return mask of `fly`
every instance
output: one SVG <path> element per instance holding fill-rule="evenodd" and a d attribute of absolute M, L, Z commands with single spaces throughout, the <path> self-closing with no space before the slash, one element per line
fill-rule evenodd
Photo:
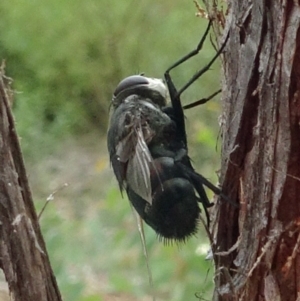
<path fill-rule="evenodd" d="M 209 227 L 209 215 L 207 209 L 213 205 L 209 200 L 205 191 L 204 186 L 212 190 L 215 194 L 222 195 L 221 190 L 212 184 L 204 177 L 195 171 L 188 155 L 187 140 L 183 110 L 206 102 L 216 95 L 219 91 L 204 99 L 186 106 L 182 107 L 180 99 L 181 94 L 203 74 L 208 70 L 224 49 L 228 36 L 222 46 L 217 52 L 208 65 L 196 73 L 181 89 L 177 90 L 170 76 L 170 71 L 194 56 L 200 51 L 212 24 L 211 20 L 206 30 L 196 49 L 189 53 L 167 69 L 164 75 L 164 82 L 159 79 L 146 77 L 142 75 L 132 75 L 122 80 L 116 88 L 112 99 L 110 121 L 107 138 L 110 160 L 121 191 L 125 190 L 131 203 L 141 218 L 165 240 L 185 241 L 189 237 L 196 233 L 199 222 L 200 209 L 198 203 L 202 203 Z"/>

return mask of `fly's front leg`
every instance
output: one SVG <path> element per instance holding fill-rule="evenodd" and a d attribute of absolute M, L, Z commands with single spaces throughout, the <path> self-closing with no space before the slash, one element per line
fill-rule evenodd
<path fill-rule="evenodd" d="M 207 71 L 208 71 L 211 66 L 220 55 L 223 51 L 225 47 L 229 37 L 229 35 L 228 33 L 224 42 L 221 47 L 209 63 L 204 67 L 193 75 L 191 79 L 177 92 L 180 95 L 192 84 Z"/>
<path fill-rule="evenodd" d="M 172 65 L 167 69 L 166 73 L 169 73 L 170 71 L 184 62 L 188 60 L 192 57 L 198 54 L 199 52 L 202 48 L 204 41 L 205 41 L 212 24 L 212 20 L 210 20 L 205 32 L 196 48 L 196 49 L 187 54 Z"/>

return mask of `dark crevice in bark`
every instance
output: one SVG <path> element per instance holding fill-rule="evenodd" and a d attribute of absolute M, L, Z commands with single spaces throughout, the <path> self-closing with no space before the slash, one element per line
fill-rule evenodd
<path fill-rule="evenodd" d="M 251 22 L 251 17 L 252 17 L 251 13 L 249 13 L 244 21 L 240 26 L 239 24 L 240 30 L 240 36 L 239 34 L 240 39 L 240 43 L 241 45 L 245 44 L 245 41 L 247 33 L 249 30 L 249 25 Z"/>

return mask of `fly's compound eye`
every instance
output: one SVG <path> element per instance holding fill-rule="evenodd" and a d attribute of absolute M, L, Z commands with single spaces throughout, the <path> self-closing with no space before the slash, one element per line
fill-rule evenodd
<path fill-rule="evenodd" d="M 148 85 L 149 83 L 146 77 L 145 77 L 138 75 L 132 75 L 134 76 L 130 76 L 122 80 L 118 85 L 114 92 L 114 97 L 116 97 L 121 93 L 126 90 L 137 86 L 144 85 Z"/>
<path fill-rule="evenodd" d="M 113 95 L 112 101 L 114 106 L 117 106 L 125 100 L 128 96 L 133 95 L 137 95 L 143 99 L 147 101 L 147 100 L 151 100 L 152 102 L 160 107 L 166 106 L 168 95 L 168 91 L 165 85 L 161 79 L 151 78 L 146 77 L 139 75 L 134 75 L 126 78 L 121 81 L 118 85 Z"/>

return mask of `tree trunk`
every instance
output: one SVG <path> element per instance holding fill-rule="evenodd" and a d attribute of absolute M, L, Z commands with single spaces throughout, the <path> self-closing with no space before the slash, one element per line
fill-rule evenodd
<path fill-rule="evenodd" d="M 1 67 L 0 73 L 0 171 L 0 266 L 3 270 L 8 283 L 10 292 L 13 300 L 24 301 L 59 301 L 61 298 L 50 264 L 45 245 L 40 229 L 35 211 L 17 136 L 10 108 L 9 96 L 10 90 L 7 83 L 8 79 L 4 75 L 3 67 Z"/>
<path fill-rule="evenodd" d="M 300 300 L 300 120 L 300 33 L 299 28 L 300 14 L 299 1 L 257 0 L 230 0 L 228 4 L 228 11 L 225 32 L 229 31 L 229 37 L 223 62 L 224 69 L 222 123 L 222 164 L 221 181 L 224 192 L 234 201 L 239 203 L 240 207 L 236 208 L 226 201 L 220 201 L 214 212 L 216 217 L 213 227 L 213 234 L 216 270 L 214 300 L 246 300 L 287 301 Z"/>

